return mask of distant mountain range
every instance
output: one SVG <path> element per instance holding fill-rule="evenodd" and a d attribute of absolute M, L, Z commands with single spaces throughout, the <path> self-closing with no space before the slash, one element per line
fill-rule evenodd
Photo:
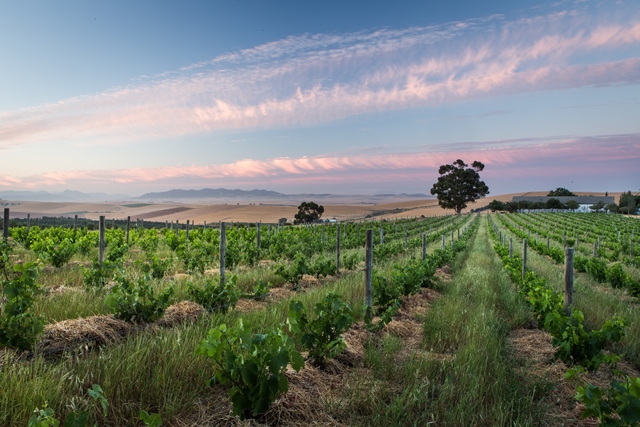
<path fill-rule="evenodd" d="M 98 202 L 136 200 L 163 201 L 204 199 L 240 200 L 285 200 L 312 199 L 329 201 L 334 200 L 338 201 L 355 198 L 353 197 L 374 201 L 387 198 L 429 199 L 434 197 L 423 193 L 406 194 L 408 193 L 395 194 L 359 195 L 339 195 L 327 193 L 315 194 L 310 193 L 292 194 L 286 194 L 274 191 L 254 189 L 250 190 L 215 188 L 206 188 L 197 190 L 174 189 L 163 192 L 154 192 L 146 193 L 136 198 L 125 194 L 85 193 L 78 191 L 66 190 L 60 193 L 52 193 L 45 191 L 0 191 L 0 199 L 14 201 L 55 202 Z"/>
<path fill-rule="evenodd" d="M 69 190 L 66 190 L 60 193 L 50 193 L 46 191 L 0 191 L 0 199 L 16 201 L 28 201 L 51 202 L 99 202 L 119 200 L 128 200 L 131 196 L 124 194 L 89 193 Z"/>
<path fill-rule="evenodd" d="M 156 200 L 195 199 L 208 198 L 231 199 L 275 199 L 312 197 L 317 199 L 343 197 L 338 195 L 326 193 L 320 194 L 286 194 L 273 191 L 256 189 L 247 191 L 238 189 L 233 190 L 221 188 L 214 189 L 210 188 L 196 190 L 189 190 L 175 189 L 164 192 L 153 192 L 144 194 L 135 199 Z M 381 194 L 372 197 L 396 197 L 419 198 L 432 198 L 434 197 L 422 193 L 412 194 L 403 193 L 398 195 L 394 194 Z"/>
<path fill-rule="evenodd" d="M 237 189 L 232 190 L 221 188 L 214 189 L 210 188 L 196 190 L 189 190 L 175 189 L 163 192 L 150 192 L 136 198 L 139 199 L 161 199 L 166 200 L 179 199 L 210 198 L 277 198 L 288 197 L 285 194 L 273 191 L 255 189 L 248 191 Z"/>

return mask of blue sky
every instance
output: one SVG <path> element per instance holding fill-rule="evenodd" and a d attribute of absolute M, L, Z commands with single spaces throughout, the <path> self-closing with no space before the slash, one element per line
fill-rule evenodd
<path fill-rule="evenodd" d="M 640 4 L 636 1 L 350 2 L 238 1 L 194 2 L 5 2 L 0 7 L 0 188 L 124 192 L 132 195 L 175 188 L 263 188 L 286 192 L 372 193 L 381 192 L 429 192 L 439 165 L 461 158 L 468 163 L 479 159 L 487 165 L 482 175 L 493 194 L 567 187 L 577 191 L 640 190 Z"/>

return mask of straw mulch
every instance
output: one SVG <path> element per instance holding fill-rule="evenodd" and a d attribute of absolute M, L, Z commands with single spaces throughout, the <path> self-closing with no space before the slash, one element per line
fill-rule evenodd
<path fill-rule="evenodd" d="M 301 289 L 307 289 L 317 287 L 321 285 L 321 283 L 316 277 L 309 275 L 305 274 L 302 278 L 299 285 Z"/>
<path fill-rule="evenodd" d="M 111 316 L 93 316 L 85 318 L 73 319 L 58 322 L 45 326 L 43 335 L 36 346 L 36 352 L 48 358 L 58 357 L 67 351 L 88 350 L 120 341 L 136 328 L 132 325 L 117 318 Z"/>
<path fill-rule="evenodd" d="M 182 301 L 172 305 L 167 308 L 162 318 L 157 321 L 157 325 L 163 327 L 172 327 L 181 324 L 188 323 L 192 323 L 198 320 L 200 317 L 207 316 L 207 311 L 200 305 L 194 302 L 188 301 Z"/>
<path fill-rule="evenodd" d="M 195 322 L 202 316 L 208 315 L 203 307 L 198 304 L 188 301 L 183 301 L 167 308 L 163 317 L 153 324 L 137 325 L 117 319 L 112 315 L 106 316 L 93 316 L 85 318 L 71 319 L 50 324 L 45 326 L 43 334 L 36 346 L 35 352 L 50 359 L 59 357 L 68 352 L 84 352 L 100 347 L 120 342 L 129 335 L 137 332 L 142 329 L 147 330 L 162 327 L 171 327 L 188 322 Z"/>
<path fill-rule="evenodd" d="M 452 278 L 451 269 L 449 265 L 446 265 L 441 268 L 436 269 L 436 273 L 435 275 L 437 279 L 444 283 L 448 283 L 451 282 Z"/>

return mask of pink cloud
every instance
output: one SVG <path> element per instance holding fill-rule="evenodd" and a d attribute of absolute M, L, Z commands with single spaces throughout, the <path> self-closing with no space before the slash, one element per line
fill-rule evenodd
<path fill-rule="evenodd" d="M 169 185 L 174 182 L 197 183 L 217 183 L 221 185 L 297 183 L 308 183 L 333 185 L 337 183 L 398 182 L 419 179 L 436 179 L 438 166 L 460 158 L 468 162 L 479 160 L 486 165 L 486 176 L 495 178 L 513 176 L 534 178 L 549 175 L 565 176 L 573 174 L 577 176 L 619 172 L 620 164 L 632 162 L 636 164 L 640 158 L 640 134 L 589 137 L 536 139 L 507 142 L 495 141 L 490 142 L 453 144 L 444 152 L 440 146 L 428 151 L 398 152 L 386 152 L 375 154 L 357 153 L 295 158 L 277 158 L 262 160 L 246 159 L 231 163 L 218 165 L 199 165 L 90 171 L 84 170 L 61 172 L 50 172 L 26 177 L 4 176 L 0 180 L 0 185 L 9 188 L 76 187 L 89 185 L 126 187 L 132 185 L 140 187 L 155 187 Z"/>

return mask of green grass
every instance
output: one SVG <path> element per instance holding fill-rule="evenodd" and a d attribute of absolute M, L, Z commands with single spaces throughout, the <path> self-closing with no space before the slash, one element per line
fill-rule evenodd
<path fill-rule="evenodd" d="M 173 424 L 191 419 L 198 411 L 199 405 L 213 403 L 228 399 L 225 389 L 220 387 L 210 388 L 205 383 L 214 372 L 210 361 L 195 354 L 195 349 L 211 327 L 224 323 L 234 324 L 240 317 L 257 332 L 279 325 L 286 319 L 289 301 L 283 301 L 261 310 L 242 313 L 233 310 L 224 315 L 217 314 L 193 324 L 158 330 L 150 329 L 140 332 L 124 341 L 87 354 L 69 355 L 57 361 L 47 361 L 37 355 L 30 361 L 12 361 L 10 354 L 0 370 L 0 426 L 25 426 L 34 408 L 42 408 L 46 402 L 62 420 L 71 407 L 87 405 L 86 391 L 93 383 L 101 385 L 110 404 L 108 416 L 103 420 L 98 408 L 93 411 L 93 419 L 100 425 L 120 426 L 134 425 L 140 409 L 161 413 L 166 423 Z M 47 287 L 69 285 L 78 290 L 39 297 L 35 309 L 36 313 L 43 314 L 48 321 L 52 321 L 106 313 L 102 293 L 85 292 L 78 283 L 78 268 L 66 266 L 45 274 Z M 296 295 L 308 311 L 329 292 L 336 292 L 353 305 L 357 317 L 362 315 L 364 296 L 363 271 L 343 272 L 340 278 L 328 281 L 323 285 Z M 238 281 L 246 291 L 259 280 L 278 281 L 274 276 L 272 266 L 238 270 Z M 176 281 L 176 300 L 186 299 L 186 279 Z M 394 263 L 403 263 L 403 258 L 392 258 L 376 265 L 377 270 L 388 271 Z M 407 365 L 402 373 L 409 379 L 414 365 Z M 168 286 L 169 281 L 157 281 L 157 288 Z M 405 256 L 418 255 L 420 251 L 409 251 Z M 440 246 L 437 241 L 428 248 L 432 250 Z M 140 257 L 136 252 L 129 257 Z"/>
<path fill-rule="evenodd" d="M 350 378 L 345 391 L 349 396 L 346 411 L 351 414 L 352 424 L 372 426 L 434 425 L 443 426 L 530 426 L 542 424 L 544 407 L 536 390 L 549 388 L 528 378 L 523 378 L 517 369 L 521 362 L 512 358 L 507 341 L 507 334 L 512 329 L 520 327 L 529 321 L 530 314 L 525 304 L 515 291 L 489 243 L 485 225 L 481 224 L 478 234 L 471 242 L 469 250 L 458 255 L 453 265 L 453 281 L 443 288 L 445 295 L 435 301 L 424 322 L 423 350 L 413 353 L 407 360 L 398 357 L 402 344 L 398 338 L 390 336 L 368 345 L 365 361 L 366 371 Z M 441 355 L 432 358 L 433 352 Z"/>

